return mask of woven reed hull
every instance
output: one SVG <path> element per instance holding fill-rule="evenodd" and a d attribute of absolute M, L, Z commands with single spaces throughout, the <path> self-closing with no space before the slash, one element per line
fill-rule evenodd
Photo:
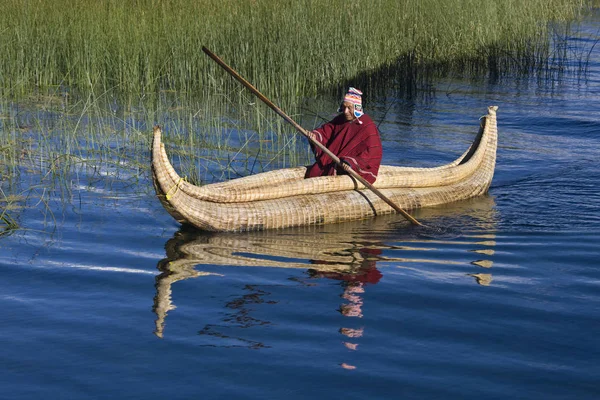
<path fill-rule="evenodd" d="M 350 176 L 323 177 L 303 179 L 305 168 L 301 167 L 278 170 L 220 183 L 198 187 L 182 180 L 170 163 L 161 139 L 161 130 L 157 127 L 154 132 L 152 155 L 152 167 L 154 184 L 157 195 L 164 207 L 178 222 L 209 231 L 242 231 L 283 228 L 297 226 L 334 223 L 367 218 L 377 215 L 393 213 L 393 209 L 376 195 L 355 182 Z M 409 210 L 448 203 L 473 197 L 486 193 L 491 183 L 495 167 L 497 143 L 496 106 L 488 107 L 488 114 L 484 117 L 478 134 L 470 148 L 452 163 L 433 168 L 414 168 L 382 166 L 375 186 L 402 209 Z"/>

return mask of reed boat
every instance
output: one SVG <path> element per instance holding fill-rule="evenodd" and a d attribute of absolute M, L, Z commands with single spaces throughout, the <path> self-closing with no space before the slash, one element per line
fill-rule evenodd
<path fill-rule="evenodd" d="M 295 167 L 261 173 L 224 182 L 197 186 L 188 182 L 177 173 L 170 162 L 161 138 L 161 128 L 155 126 L 152 149 L 152 173 L 157 196 L 165 208 L 178 222 L 207 231 L 249 231 L 335 223 L 363 219 L 396 212 L 373 192 L 348 175 L 328 176 L 305 179 L 306 167 Z M 481 118 L 479 130 L 472 144 L 463 154 L 451 163 L 431 168 L 419 168 L 381 165 L 374 187 L 405 211 L 463 200 L 485 194 L 491 184 L 496 163 L 497 135 L 496 106 L 489 106 L 487 115 Z"/>

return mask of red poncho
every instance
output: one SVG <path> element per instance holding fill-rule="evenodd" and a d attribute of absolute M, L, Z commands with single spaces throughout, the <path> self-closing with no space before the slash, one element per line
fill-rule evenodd
<path fill-rule="evenodd" d="M 347 121 L 342 113 L 335 118 L 314 131 L 316 135 L 316 139 L 342 160 L 347 163 L 360 175 L 371 184 L 376 180 L 382 157 L 382 148 L 378 130 L 376 126 L 369 116 L 363 114 L 360 118 L 361 124 L 359 120 Z M 335 162 L 319 148 L 311 144 L 316 159 L 315 163 L 308 167 L 305 178 L 346 173 L 340 168 L 336 168 Z"/>

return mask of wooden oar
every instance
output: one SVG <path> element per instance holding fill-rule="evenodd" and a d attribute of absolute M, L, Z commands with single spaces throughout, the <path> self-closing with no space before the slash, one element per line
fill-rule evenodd
<path fill-rule="evenodd" d="M 286 114 L 260 92 L 250 83 L 241 76 L 216 55 L 203 46 L 201 50 L 215 61 L 224 69 L 253 93 L 261 100 L 306 137 L 316 146 L 322 150 L 326 154 L 338 165 L 343 167 L 341 160 L 321 143 L 315 140 L 309 135 L 307 131 Z M 362 177 L 348 165 L 348 169 L 344 168 L 350 175 L 369 189 L 414 225 L 422 226 L 422 224 L 392 201 Z"/>

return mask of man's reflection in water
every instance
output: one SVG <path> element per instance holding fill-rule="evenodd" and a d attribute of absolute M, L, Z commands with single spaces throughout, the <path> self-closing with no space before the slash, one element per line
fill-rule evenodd
<path fill-rule="evenodd" d="M 317 278 L 326 278 L 340 280 L 343 291 L 340 297 L 346 301 L 340 305 L 339 311 L 344 317 L 358 318 L 362 318 L 363 295 L 367 285 L 378 283 L 382 277 L 381 273 L 376 267 L 376 261 L 382 250 L 370 248 L 361 248 L 358 252 L 362 260 L 357 264 L 358 268 L 354 269 L 350 272 L 337 272 L 319 271 L 315 269 L 309 269 L 309 276 Z M 362 337 L 364 332 L 364 327 L 342 327 L 339 331 L 345 338 L 343 343 L 346 348 L 353 351 L 357 350 L 359 344 L 355 339 Z M 341 362 L 340 367 L 347 369 L 356 369 L 356 366 Z M 314 264 L 330 264 L 327 261 L 315 260 L 310 261 Z"/>

